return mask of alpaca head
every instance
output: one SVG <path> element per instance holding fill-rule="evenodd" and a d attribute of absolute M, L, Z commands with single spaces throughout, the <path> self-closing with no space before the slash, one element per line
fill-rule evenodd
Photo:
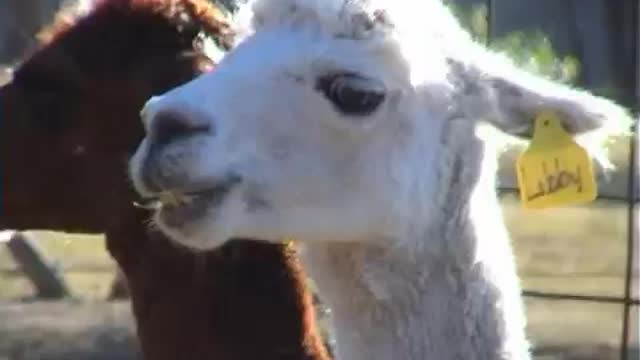
<path fill-rule="evenodd" d="M 528 133 L 535 110 L 547 104 L 565 113 L 567 129 L 579 133 L 602 127 L 610 118 L 581 108 L 579 103 L 560 91 L 547 97 L 536 87 L 518 83 L 520 76 L 502 78 L 458 56 L 466 52 L 482 54 L 442 4 L 435 0 L 420 1 L 259 0 L 247 5 L 251 31 L 223 60 L 215 71 L 148 101 L 142 113 L 147 135 L 131 162 L 132 177 L 139 193 L 161 200 L 155 219 L 162 229 L 178 241 L 196 248 L 212 248 L 233 237 L 247 237 L 275 240 L 290 236 L 303 241 L 391 242 L 423 235 L 442 223 L 443 210 L 454 197 L 466 199 L 480 179 L 485 147 L 474 131 L 481 120 L 487 120 L 505 132 L 517 135 Z"/>

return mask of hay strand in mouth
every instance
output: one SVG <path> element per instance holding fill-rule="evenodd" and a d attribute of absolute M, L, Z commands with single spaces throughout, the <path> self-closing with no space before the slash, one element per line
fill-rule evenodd
<path fill-rule="evenodd" d="M 139 208 L 150 210 L 155 210 L 160 209 L 163 205 L 176 206 L 185 205 L 191 203 L 197 195 L 176 194 L 172 192 L 165 192 L 159 193 L 153 197 L 146 199 L 142 202 L 134 201 L 133 205 Z"/>
<path fill-rule="evenodd" d="M 158 209 L 162 206 L 161 205 L 160 201 L 156 200 L 153 200 L 145 202 L 140 202 L 134 201 L 133 204 L 135 207 L 147 210 L 154 210 Z"/>

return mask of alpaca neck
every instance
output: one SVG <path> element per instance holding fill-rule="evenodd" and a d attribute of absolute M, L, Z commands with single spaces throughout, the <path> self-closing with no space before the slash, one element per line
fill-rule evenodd
<path fill-rule="evenodd" d="M 475 213 L 473 204 L 461 206 L 452 218 L 438 233 L 443 247 L 437 251 L 420 247 L 407 251 L 362 244 L 327 243 L 307 245 L 303 253 L 303 258 L 323 298 L 331 308 L 337 348 L 337 359 L 351 360 L 428 359 L 440 360 L 457 359 L 471 360 L 528 359 L 528 347 L 524 334 L 524 318 L 517 276 L 509 241 L 496 200 L 495 196 L 477 208 L 482 214 Z M 485 189 L 484 194 L 494 194 L 493 189 Z"/>

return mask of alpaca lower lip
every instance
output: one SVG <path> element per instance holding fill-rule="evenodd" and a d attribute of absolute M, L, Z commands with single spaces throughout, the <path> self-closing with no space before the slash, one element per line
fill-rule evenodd
<path fill-rule="evenodd" d="M 185 192 L 178 195 L 179 202 L 161 202 L 158 211 L 158 218 L 166 225 L 172 227 L 179 227 L 183 224 L 202 217 L 206 214 L 209 209 L 217 207 L 224 199 L 231 189 L 233 184 L 226 184 L 203 190 Z"/>

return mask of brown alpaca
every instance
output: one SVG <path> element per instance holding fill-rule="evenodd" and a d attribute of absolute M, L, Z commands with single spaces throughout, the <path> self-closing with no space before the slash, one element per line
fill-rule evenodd
<path fill-rule="evenodd" d="M 142 349 L 146 359 L 327 359 L 328 355 L 315 328 L 314 310 L 294 251 L 286 247 L 247 240 L 237 240 L 217 251 L 201 254 L 194 254 L 172 243 L 147 226 L 148 212 L 131 205 L 135 199 L 126 175 L 126 162 L 144 135 L 138 112 L 147 99 L 189 80 L 214 64 L 199 46 L 200 32 L 216 37 L 226 44 L 226 26 L 220 13 L 204 0 L 114 0 L 101 2 L 86 16 L 78 17 L 64 11 L 42 35 L 42 45 L 15 71 L 13 81 L 0 89 L 2 128 L 0 135 L 0 162 L 2 166 L 2 212 L 0 228 L 23 229 L 52 229 L 73 232 L 105 232 L 108 249 L 123 270 L 129 286 Z"/>

